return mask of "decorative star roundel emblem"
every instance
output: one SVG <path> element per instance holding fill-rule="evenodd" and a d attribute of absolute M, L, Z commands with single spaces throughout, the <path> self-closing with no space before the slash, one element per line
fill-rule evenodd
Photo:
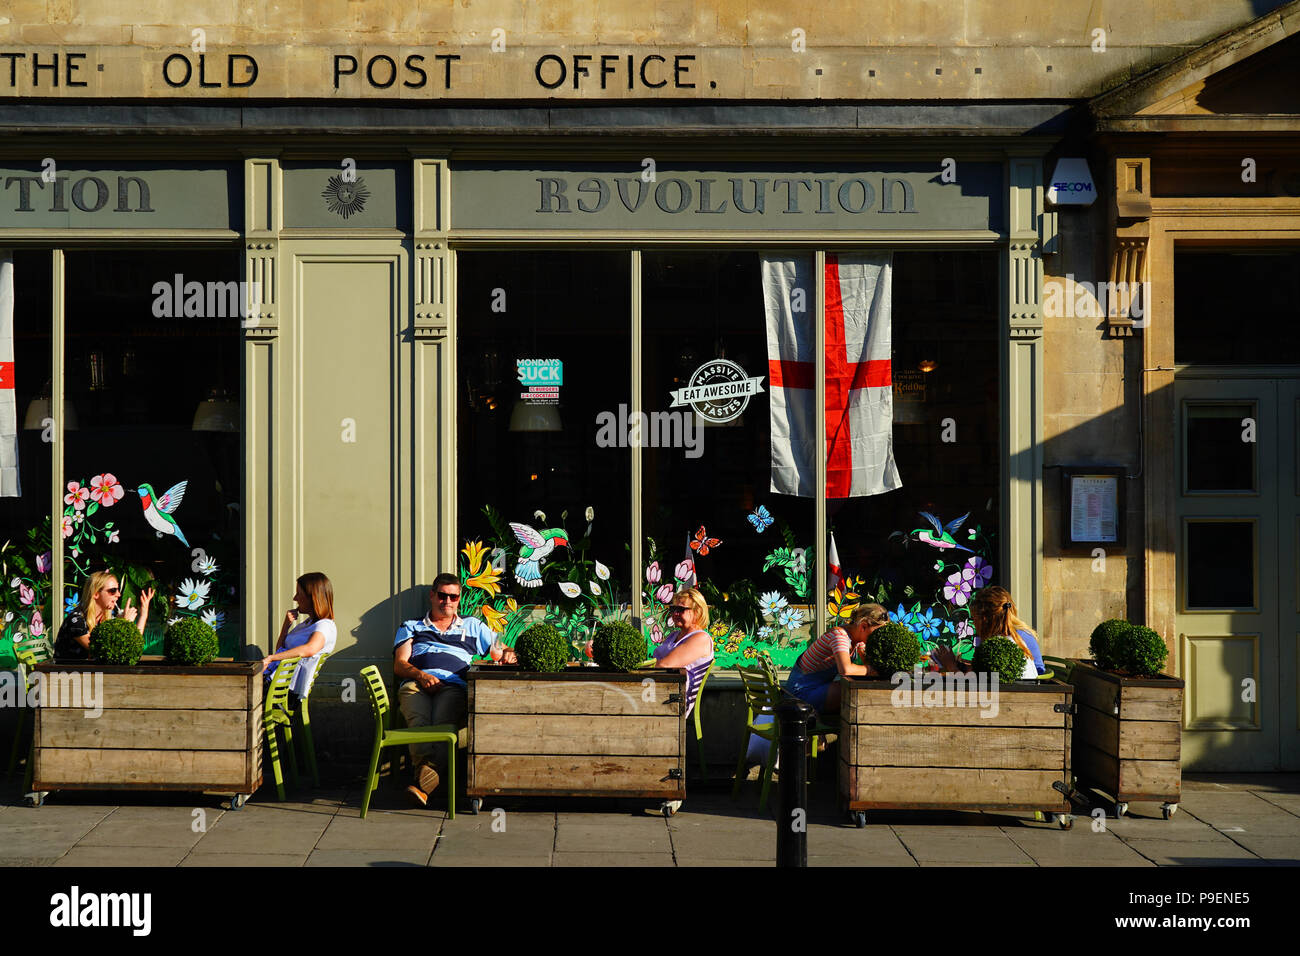
<path fill-rule="evenodd" d="M 321 193 L 328 209 L 346 220 L 352 215 L 362 211 L 369 196 L 369 191 L 360 177 L 351 182 L 346 182 L 339 174 L 330 177 L 326 187 Z"/>

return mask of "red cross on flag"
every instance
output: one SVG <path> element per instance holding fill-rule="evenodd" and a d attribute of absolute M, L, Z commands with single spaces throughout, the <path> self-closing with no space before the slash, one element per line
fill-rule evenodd
<path fill-rule="evenodd" d="M 0 248 L 0 497 L 16 497 L 20 495 L 18 463 L 18 437 L 16 415 L 16 395 L 14 383 L 13 322 L 14 305 L 12 252 Z"/>
<path fill-rule="evenodd" d="M 827 497 L 838 498 L 880 494 L 902 487 L 892 453 L 892 404 L 890 324 L 891 255 L 825 255 L 825 324 Z M 811 497 L 815 492 L 815 437 L 814 400 L 815 357 L 813 265 L 812 256 L 765 256 L 762 265 L 770 380 L 772 492 Z"/>

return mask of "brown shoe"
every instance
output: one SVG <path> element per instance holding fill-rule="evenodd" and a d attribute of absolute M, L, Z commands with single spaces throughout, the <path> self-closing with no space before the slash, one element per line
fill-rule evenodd
<path fill-rule="evenodd" d="M 412 795 L 421 807 L 427 806 L 428 794 L 416 785 L 411 785 L 407 787 L 407 792 Z"/>
<path fill-rule="evenodd" d="M 440 778 L 433 766 L 427 762 L 420 765 L 416 773 L 417 787 L 427 795 L 432 794 L 438 787 L 440 783 Z"/>

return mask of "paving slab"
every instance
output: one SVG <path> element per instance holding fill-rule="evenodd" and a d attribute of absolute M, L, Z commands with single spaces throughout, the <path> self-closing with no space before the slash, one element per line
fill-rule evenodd
<path fill-rule="evenodd" d="M 114 845 L 101 845 L 91 846 L 79 845 L 70 850 L 53 865 L 57 867 L 176 867 L 188 853 L 188 847 L 162 845 L 158 846 L 138 846 L 126 847 Z"/>
<path fill-rule="evenodd" d="M 1300 793 L 1279 793 L 1252 791 L 1268 802 L 1294 814 L 1300 819 Z"/>
<path fill-rule="evenodd" d="M 507 856 L 501 857 L 480 855 L 462 858 L 457 857 L 440 859 L 436 852 L 428 865 L 434 867 L 474 867 L 531 868 L 551 866 L 551 854 L 548 850 L 547 854 L 534 856 Z"/>
<path fill-rule="evenodd" d="M 668 852 L 672 851 L 672 843 L 667 829 L 661 819 L 655 828 L 602 825 L 566 824 L 561 820 L 556 828 L 555 852 Z"/>
<path fill-rule="evenodd" d="M 775 868 L 775 858 L 767 860 L 750 859 L 706 858 L 683 860 L 679 857 L 677 863 L 678 867 L 711 867 L 734 868 Z M 810 857 L 810 866 L 820 864 L 813 864 Z"/>
<path fill-rule="evenodd" d="M 673 867 L 675 863 L 671 853 L 641 853 L 557 852 L 553 854 L 551 866 L 562 867 Z"/>
<path fill-rule="evenodd" d="M 1230 865 L 1236 862 L 1259 862 L 1258 856 L 1220 836 L 1216 842 L 1151 839 L 1137 839 L 1126 841 L 1131 848 L 1156 864 L 1162 866 L 1178 865 L 1211 866 Z"/>
<path fill-rule="evenodd" d="M 179 806 L 128 806 L 119 808 L 99 823 L 78 842 L 80 846 L 149 847 L 192 847 L 203 836 L 203 832 L 195 830 L 195 824 L 201 822 L 204 827 L 213 826 L 225 811 Z"/>
<path fill-rule="evenodd" d="M 548 831 L 553 833 L 556 825 L 556 814 L 552 812 L 543 813 L 506 810 L 498 814 L 485 811 L 477 815 L 465 813 L 457 815 L 456 820 L 448 820 L 444 823 L 443 832 L 473 831 L 478 830 L 493 832 Z"/>
<path fill-rule="evenodd" d="M 53 856 L 39 857 L 28 857 L 0 856 L 0 867 L 44 867 L 52 865 L 58 858 Z"/>
<path fill-rule="evenodd" d="M 266 853 L 281 853 L 300 854 L 305 858 L 315 847 L 330 823 L 332 816 L 306 811 L 293 811 L 249 807 L 237 813 L 228 813 L 202 835 L 195 848 L 194 853 L 240 853 L 256 855 Z"/>
<path fill-rule="evenodd" d="M 935 862 L 964 863 L 1033 863 L 1032 859 L 1008 837 L 996 829 L 964 834 L 954 833 L 952 828 L 939 828 L 940 832 L 926 833 L 915 827 L 900 827 L 895 830 L 907 830 L 898 836 L 910 855 L 919 863 Z"/>
<path fill-rule="evenodd" d="M 1243 832 L 1225 832 L 1224 835 L 1240 846 L 1262 859 L 1282 863 L 1300 865 L 1300 834 L 1296 833 L 1286 836 L 1247 831 Z"/>
<path fill-rule="evenodd" d="M 538 831 L 508 831 L 504 833 L 479 833 L 469 834 L 453 833 L 439 835 L 434 855 L 445 859 L 453 857 L 464 859 L 472 857 L 529 856 L 552 853 L 555 843 L 554 832 Z"/>
<path fill-rule="evenodd" d="M 220 867 L 243 868 L 293 867 L 304 866 L 308 857 L 308 853 L 270 853 L 208 852 L 197 849 L 184 858 L 180 865 L 184 867 Z"/>
<path fill-rule="evenodd" d="M 1108 831 L 1126 840 L 1148 839 L 1212 843 L 1223 839 L 1215 828 L 1191 814 L 1179 811 L 1172 819 L 1127 817 L 1120 818 L 1108 817 L 1105 822 Z M 1089 821 L 1081 817 L 1076 823 L 1076 827 L 1083 825 Z"/>
<path fill-rule="evenodd" d="M 332 817 L 328 826 L 317 843 L 317 850 L 405 850 L 409 852 L 423 851 L 426 857 L 431 852 L 439 830 L 439 822 L 426 816 L 410 816 L 397 814 L 373 813 L 362 819 L 346 816 L 341 813 Z"/>
<path fill-rule="evenodd" d="M 870 827 L 860 830 L 856 828 L 848 829 L 809 827 L 807 839 L 807 849 L 810 862 L 815 858 L 824 862 L 832 861 L 870 866 L 890 865 L 915 866 L 915 860 L 898 835 L 889 827 Z"/>
<path fill-rule="evenodd" d="M 349 848 L 351 849 L 317 849 L 308 857 L 305 865 L 309 867 L 386 866 L 406 866 L 423 867 L 428 863 L 429 857 L 427 853 L 409 850 Z"/>
<path fill-rule="evenodd" d="M 1148 866 L 1153 865 L 1112 832 L 1093 832 L 1089 824 L 1080 819 L 1072 830 L 1015 828 L 1003 828 L 1004 834 L 1040 866 Z"/>

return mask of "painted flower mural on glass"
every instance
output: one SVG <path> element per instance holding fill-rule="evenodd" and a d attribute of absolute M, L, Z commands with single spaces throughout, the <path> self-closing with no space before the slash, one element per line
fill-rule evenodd
<path fill-rule="evenodd" d="M 787 598 L 778 592 L 772 591 L 761 594 L 760 600 L 760 608 L 763 614 L 768 617 L 776 617 L 789 603 Z"/>
<path fill-rule="evenodd" d="M 793 607 L 787 607 L 780 611 L 778 618 L 778 623 L 783 627 L 790 631 L 796 630 L 804 624 L 805 620 L 804 614 L 800 609 Z"/>
<path fill-rule="evenodd" d="M 124 496 L 124 489 L 113 474 L 108 473 L 91 477 L 90 484 L 90 497 L 102 507 L 110 507 Z"/>
<path fill-rule="evenodd" d="M 652 561 L 647 567 L 645 572 L 647 583 L 651 585 L 659 584 L 662 574 L 658 561 Z"/>
<path fill-rule="evenodd" d="M 175 598 L 176 607 L 192 610 L 202 607 L 205 603 L 210 591 L 210 583 L 206 581 L 197 581 L 187 577 L 182 583 L 179 591 Z"/>
<path fill-rule="evenodd" d="M 64 504 L 72 507 L 79 511 L 84 510 L 91 496 L 89 488 L 83 487 L 78 481 L 71 481 L 67 483 L 68 493 L 64 495 Z"/>

